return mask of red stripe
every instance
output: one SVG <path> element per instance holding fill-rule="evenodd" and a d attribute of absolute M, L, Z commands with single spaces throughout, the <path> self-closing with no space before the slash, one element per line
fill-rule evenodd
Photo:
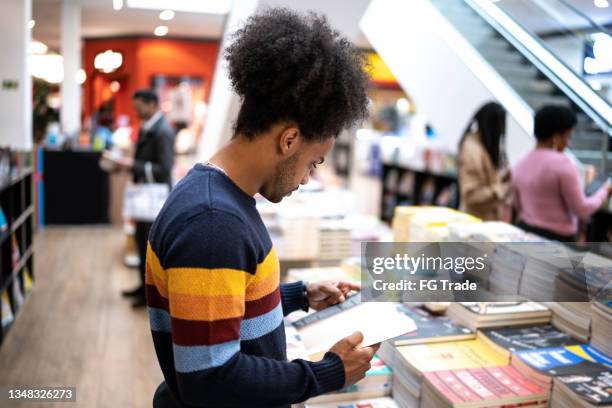
<path fill-rule="evenodd" d="M 245 313 L 244 318 L 246 319 L 256 317 L 264 314 L 271 311 L 279 304 L 280 300 L 280 289 L 278 288 L 271 293 L 256 300 L 250 301 L 245 302 Z"/>
<path fill-rule="evenodd" d="M 183 346 L 211 345 L 218 344 L 233 340 L 238 340 L 240 333 L 240 324 L 241 318 L 226 319 L 211 321 L 198 321 L 186 320 L 172 317 L 172 337 L 175 344 Z"/>
<path fill-rule="evenodd" d="M 155 308 L 159 308 L 168 311 L 169 309 L 168 299 L 167 299 L 162 296 L 154 285 L 145 285 L 146 297 L 147 302 L 147 306 Z"/>

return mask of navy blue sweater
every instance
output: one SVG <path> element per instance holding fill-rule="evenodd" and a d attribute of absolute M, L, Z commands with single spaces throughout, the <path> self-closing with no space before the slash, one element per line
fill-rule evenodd
<path fill-rule="evenodd" d="M 151 230 L 147 254 L 146 275 L 147 302 L 155 349 L 165 380 L 156 393 L 154 407 L 285 407 L 323 393 L 339 389 L 344 385 L 344 368 L 339 356 L 328 352 L 320 362 L 310 362 L 303 360 L 287 361 L 283 316 L 301 308 L 304 303 L 304 287 L 302 283 L 280 284 L 279 262 L 268 233 L 255 206 L 255 200 L 244 192 L 219 170 L 198 163 L 173 190 Z"/>

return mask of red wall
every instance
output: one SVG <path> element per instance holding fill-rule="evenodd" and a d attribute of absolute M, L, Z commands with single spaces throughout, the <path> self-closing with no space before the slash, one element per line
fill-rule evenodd
<path fill-rule="evenodd" d="M 148 38 L 128 39 L 96 39 L 86 40 L 84 46 L 84 60 L 83 65 L 87 75 L 87 80 L 84 86 L 84 96 L 83 113 L 86 118 L 97 110 L 109 95 L 107 88 L 109 83 L 115 80 L 119 82 L 121 86 L 120 90 L 114 95 L 115 103 L 115 118 L 119 114 L 129 114 L 131 126 L 138 126 L 138 121 L 131 104 L 131 96 L 137 90 L 143 88 L 150 88 L 152 76 L 158 74 L 173 76 L 187 75 L 202 77 L 205 81 L 206 98 L 208 98 L 219 46 L 218 42 L 206 41 Z M 101 73 L 94 69 L 94 56 L 109 49 L 121 52 L 123 56 L 123 65 L 115 72 L 108 74 Z"/>

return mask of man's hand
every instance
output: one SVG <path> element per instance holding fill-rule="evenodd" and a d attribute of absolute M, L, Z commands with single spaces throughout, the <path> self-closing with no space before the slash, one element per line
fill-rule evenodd
<path fill-rule="evenodd" d="M 343 302 L 346 298 L 347 294 L 352 290 L 359 291 L 361 287 L 360 284 L 346 281 L 323 281 L 309 284 L 306 289 L 309 305 L 312 308 L 316 310 L 321 310 L 333 305 Z"/>
<path fill-rule="evenodd" d="M 380 346 L 380 344 L 364 347 L 358 347 L 363 340 L 363 334 L 357 331 L 336 343 L 329 351 L 334 353 L 339 356 L 343 363 L 345 372 L 345 387 L 353 384 L 365 377 L 365 373 L 370 369 L 373 356 Z"/>

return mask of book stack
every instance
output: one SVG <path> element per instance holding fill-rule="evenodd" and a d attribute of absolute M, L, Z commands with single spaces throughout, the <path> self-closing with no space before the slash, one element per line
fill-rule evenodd
<path fill-rule="evenodd" d="M 315 217 L 299 216 L 287 216 L 279 218 L 276 228 L 269 230 L 278 254 L 281 259 L 285 261 L 316 259 L 318 255 L 320 238 L 319 233 L 319 219 Z"/>
<path fill-rule="evenodd" d="M 320 221 L 319 232 L 319 238 L 318 259 L 323 261 L 328 260 L 339 260 L 353 256 L 353 247 L 351 231 L 351 227 L 344 219 L 340 220 L 332 220 L 324 219 Z"/>
<path fill-rule="evenodd" d="M 345 401 L 338 403 L 310 404 L 306 404 L 306 408 L 398 408 L 398 406 L 393 399 L 386 397 L 387 398 L 363 399 L 359 400 Z"/>
<path fill-rule="evenodd" d="M 506 364 L 506 360 L 487 346 L 482 340 L 474 339 L 460 341 L 402 346 L 397 347 L 397 354 L 395 362 L 392 366 L 394 371 L 393 390 L 394 397 L 400 406 L 405 407 L 416 406 L 414 401 L 419 401 L 421 394 L 421 386 L 424 374 L 429 372 L 458 369 L 492 367 Z"/>
<path fill-rule="evenodd" d="M 549 243 L 531 244 L 520 244 L 519 249 L 526 255 L 526 260 L 520 283 L 519 294 L 528 299 L 532 299 L 540 301 L 551 301 L 556 300 L 554 288 L 556 280 L 561 271 L 570 269 L 574 267 L 574 259 L 580 256 L 580 253 L 562 244 L 558 243 L 548 242 Z"/>
<path fill-rule="evenodd" d="M 518 295 L 520 286 L 521 277 L 527 260 L 525 256 L 513 246 L 506 243 L 497 243 L 491 262 L 491 271 L 489 277 L 489 289 L 491 293 L 498 295 Z"/>
<path fill-rule="evenodd" d="M 382 343 L 378 353 L 384 361 L 391 365 L 395 364 L 397 353 L 397 347 L 402 346 L 416 344 L 425 344 L 443 342 L 448 342 L 474 339 L 475 335 L 474 331 L 462 326 L 456 324 L 447 317 L 442 315 L 434 315 L 418 305 L 408 304 L 404 304 L 400 310 L 414 321 L 416 326 L 416 330 L 402 335 L 391 340 Z"/>
<path fill-rule="evenodd" d="M 287 282 L 294 282 L 298 281 L 311 282 L 315 282 L 327 280 L 335 281 L 340 280 L 355 282 L 360 282 L 360 270 L 359 266 L 345 262 L 339 266 L 325 267 L 301 268 L 292 268 L 287 271 Z"/>
<path fill-rule="evenodd" d="M 497 353 L 504 356 L 509 363 L 512 355 L 510 354 L 524 350 L 532 350 L 565 346 L 579 344 L 579 342 L 564 332 L 558 330 L 551 325 L 530 325 L 528 326 L 494 328 L 482 329 L 477 332 L 477 337 L 484 342 Z"/>
<path fill-rule="evenodd" d="M 550 323 L 551 311 L 545 306 L 535 302 L 455 302 L 451 303 L 447 311 L 447 316 L 462 325 L 474 330 L 481 328 L 492 327 L 515 326 L 545 323 Z"/>
<path fill-rule="evenodd" d="M 589 302 L 550 302 L 546 304 L 550 307 L 552 314 L 552 324 L 556 327 L 568 333 L 582 342 L 589 342 L 592 310 Z"/>
<path fill-rule="evenodd" d="M 604 370 L 598 372 L 555 377 L 553 384 L 553 389 L 551 397 L 551 406 L 555 408 L 578 408 L 612 407 L 612 370 Z"/>
<path fill-rule="evenodd" d="M 433 242 L 445 240 L 449 234 L 449 224 L 464 223 L 477 223 L 482 222 L 477 218 L 465 213 L 444 207 L 414 206 L 397 206 L 395 210 L 392 224 L 393 234 L 393 238 L 395 242 Z"/>
<path fill-rule="evenodd" d="M 595 301 L 591 305 L 592 314 L 591 331 L 591 343 L 597 348 L 608 355 L 612 355 L 612 304 L 609 300 Z"/>
<path fill-rule="evenodd" d="M 532 350 L 523 350 L 512 354 L 510 364 L 533 382 L 546 387 L 552 386 L 553 377 L 561 376 L 582 375 L 587 375 L 609 370 L 612 366 L 612 357 L 605 354 L 588 344 L 580 344 L 567 346 Z"/>
<path fill-rule="evenodd" d="M 539 242 L 543 239 L 532 234 L 527 233 L 523 230 L 510 224 L 498 221 L 487 221 L 480 223 L 458 223 L 449 225 L 449 232 L 448 241 L 455 242 L 523 242 L 530 241 Z"/>
<path fill-rule="evenodd" d="M 425 408 L 463 407 L 467 408 L 504 407 L 537 407 L 546 408 L 548 404 L 548 389 L 533 383 L 510 366 L 490 367 L 454 370 L 445 370 L 425 373 L 425 379 L 420 407 Z"/>

